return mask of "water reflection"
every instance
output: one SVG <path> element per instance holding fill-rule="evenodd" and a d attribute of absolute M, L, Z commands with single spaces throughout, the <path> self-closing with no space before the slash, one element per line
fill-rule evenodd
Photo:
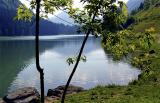
<path fill-rule="evenodd" d="M 87 57 L 87 62 L 85 63 L 81 62 L 79 66 L 73 79 L 72 84 L 84 87 L 85 89 L 91 88 L 99 84 L 101 85 L 112 84 L 125 85 L 134 79 L 136 79 L 140 71 L 131 67 L 127 64 L 122 62 L 116 63 L 112 61 L 112 59 L 106 56 L 104 51 L 101 47 L 100 43 L 100 39 L 96 39 L 92 37 L 90 37 L 85 48 L 84 53 Z M 34 41 L 0 41 L 0 80 L 2 84 L 0 87 L 0 95 L 3 95 L 7 90 L 11 91 L 22 87 L 31 86 L 35 87 L 39 90 L 39 75 L 36 69 L 34 55 Z M 40 45 L 40 62 L 42 66 L 45 70 L 45 91 L 50 88 L 54 88 L 60 85 L 64 85 L 73 67 L 68 65 L 65 60 L 70 56 L 76 55 L 78 53 L 83 37 L 75 37 L 73 38 L 60 39 L 52 40 L 45 40 L 41 41 Z"/>

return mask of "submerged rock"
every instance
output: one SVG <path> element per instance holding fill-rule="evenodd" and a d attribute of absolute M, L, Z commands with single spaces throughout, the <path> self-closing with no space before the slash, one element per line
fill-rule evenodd
<path fill-rule="evenodd" d="M 59 98 L 62 96 L 64 88 L 66 87 L 64 86 L 58 86 L 57 88 L 53 89 L 49 89 L 47 95 L 48 96 L 60 97 Z M 85 90 L 81 87 L 71 85 L 68 87 L 67 94 L 73 94 L 78 93 L 83 91 Z"/>
<path fill-rule="evenodd" d="M 31 87 L 25 87 L 27 88 L 22 88 L 14 91 L 8 94 L 3 98 L 5 102 L 10 103 L 38 103 L 39 102 L 40 96 L 38 92 L 35 88 Z"/>

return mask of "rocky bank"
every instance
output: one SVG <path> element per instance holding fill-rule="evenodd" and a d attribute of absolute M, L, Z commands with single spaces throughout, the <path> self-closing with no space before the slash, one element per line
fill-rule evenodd
<path fill-rule="evenodd" d="M 26 88 L 21 88 L 9 93 L 5 96 L 2 98 L 0 98 L 0 103 L 39 103 L 40 97 L 40 95 L 38 91 L 33 87 L 24 87 Z M 53 103 L 53 101 L 58 100 L 60 100 L 63 93 L 63 91 L 65 87 L 66 86 L 58 86 L 57 88 L 53 89 L 49 89 L 47 93 L 47 96 L 45 98 L 45 102 L 48 103 Z M 70 85 L 67 91 L 67 94 L 75 94 L 83 91 L 85 90 L 81 87 L 76 86 L 72 85 Z"/>

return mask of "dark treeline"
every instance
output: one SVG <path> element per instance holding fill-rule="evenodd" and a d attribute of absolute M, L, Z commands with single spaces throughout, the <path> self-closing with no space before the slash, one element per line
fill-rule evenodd
<path fill-rule="evenodd" d="M 33 22 L 18 21 L 14 20 L 14 18 L 16 14 L 18 6 L 21 4 L 19 0 L 0 0 L 0 36 L 17 36 L 30 35 L 34 35 L 35 31 L 35 23 Z M 40 35 L 49 35 L 66 34 L 75 34 L 76 32 L 76 26 L 70 26 L 62 24 L 57 24 L 44 19 L 41 19 L 40 22 Z M 35 18 L 34 16 L 33 18 Z M 34 22 L 34 19 L 33 20 Z"/>

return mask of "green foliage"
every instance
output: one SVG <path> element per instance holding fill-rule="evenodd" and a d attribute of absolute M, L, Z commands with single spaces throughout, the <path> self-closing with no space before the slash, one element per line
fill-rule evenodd
<path fill-rule="evenodd" d="M 127 30 L 120 31 L 116 33 L 110 33 L 104 34 L 104 35 L 102 39 L 102 43 L 106 50 L 113 55 L 114 59 L 120 60 L 121 59 L 125 56 L 126 56 L 131 53 L 141 49 L 142 50 L 148 50 L 151 46 L 153 43 L 155 39 L 154 33 L 154 29 L 152 28 L 145 31 L 147 32 L 144 33 L 135 34 L 131 31 Z"/>
<path fill-rule="evenodd" d="M 111 29 L 117 30 L 117 28 L 119 28 L 121 24 L 125 22 L 127 17 L 128 17 L 128 12 L 125 5 L 124 6 L 123 2 L 119 2 L 119 5 L 116 5 L 115 2 L 117 1 L 113 0 L 81 0 L 81 2 L 85 4 L 83 11 L 78 8 L 74 8 L 71 6 L 70 6 L 66 9 L 70 12 L 68 12 L 73 19 L 74 19 L 76 23 L 78 23 L 82 26 L 80 31 L 87 32 L 89 30 L 91 30 L 93 35 L 98 36 L 99 34 L 103 34 L 105 32 L 112 31 Z M 69 65 L 74 63 L 77 59 L 75 58 L 69 58 L 68 57 L 67 62 Z M 80 58 L 84 61 L 86 61 L 86 57 L 84 57 Z M 92 20 L 93 16 L 95 16 L 95 18 L 94 23 Z M 98 12 L 94 12 L 97 8 L 98 10 Z M 110 25 L 107 27 L 105 26 Z M 110 22 L 107 22 L 108 21 Z M 111 26 L 112 25 L 114 26 Z"/>
<path fill-rule="evenodd" d="M 155 55 L 150 54 L 146 52 L 144 53 L 140 53 L 136 55 L 136 56 L 131 59 L 131 64 L 134 66 L 138 67 L 140 69 L 147 69 L 151 67 L 149 67 L 151 63 L 151 60 Z"/>
<path fill-rule="evenodd" d="M 68 65 L 74 64 L 77 60 L 77 57 L 70 57 L 65 61 L 69 64 Z M 81 56 L 80 61 L 86 62 L 87 60 L 86 56 Z"/>
<path fill-rule="evenodd" d="M 66 9 L 64 8 L 72 4 L 72 0 L 40 0 L 42 1 L 40 5 L 41 5 L 40 13 L 40 17 L 45 18 L 49 17 L 48 16 L 48 14 L 54 14 L 55 11 L 61 9 Z M 32 10 L 33 12 L 36 8 L 36 0 L 31 0 L 30 3 L 30 8 L 25 7 L 27 6 L 21 5 L 19 6 L 17 10 L 17 14 L 15 18 L 13 19 L 19 20 L 23 20 L 27 21 L 27 20 L 31 21 L 33 15 Z"/>
<path fill-rule="evenodd" d="M 32 19 L 33 14 L 32 13 L 26 6 L 22 5 L 20 5 L 17 9 L 17 14 L 15 18 L 13 19 L 16 20 L 22 20 L 29 21 L 27 20 L 31 21 Z"/>
<path fill-rule="evenodd" d="M 81 31 L 86 32 L 88 31 L 86 30 L 91 30 L 93 35 L 98 36 L 96 35 L 103 34 L 101 33 L 105 30 L 109 31 L 118 30 L 115 28 L 119 28 L 121 24 L 125 22 L 128 15 L 128 12 L 125 5 L 124 6 L 123 2 L 119 2 L 119 6 L 118 3 L 116 6 L 116 0 L 81 0 L 85 5 L 83 10 L 77 9 L 79 8 L 73 8 L 71 5 L 68 9 L 69 13 L 72 18 L 74 18 L 75 22 L 80 24 L 82 26 Z M 98 12 L 94 13 L 94 12 L 97 8 L 100 3 L 100 6 L 98 10 Z M 93 17 L 93 15 L 95 15 L 95 19 L 94 22 L 91 22 Z"/>
<path fill-rule="evenodd" d="M 103 25 L 103 29 L 107 31 L 114 32 L 116 32 L 118 30 L 123 29 L 122 24 L 126 22 L 128 15 L 128 11 L 126 5 L 122 5 L 121 9 L 119 8 L 115 5 L 114 4 L 111 10 L 111 11 L 106 12 L 104 16 L 103 17 L 103 21 L 104 21 L 102 25 Z"/>
<path fill-rule="evenodd" d="M 126 42 L 126 39 L 132 39 L 128 37 L 130 37 L 130 35 L 132 36 L 131 32 L 126 30 L 123 31 L 122 31 L 115 33 L 111 33 L 103 34 L 106 36 L 103 36 L 102 41 L 103 46 L 106 47 L 107 52 L 113 53 L 111 54 L 114 55 L 115 60 L 117 57 L 118 61 L 120 59 L 125 55 L 126 55 L 131 51 L 135 49 L 135 45 L 131 44 L 129 40 Z"/>
<path fill-rule="evenodd" d="M 54 14 L 55 11 L 61 9 L 65 9 L 65 7 L 70 6 L 72 4 L 72 0 L 40 0 L 42 1 L 41 4 L 41 17 L 47 17 L 48 14 Z M 36 6 L 36 0 L 31 0 L 30 5 L 31 5 L 31 9 L 34 10 Z"/>

